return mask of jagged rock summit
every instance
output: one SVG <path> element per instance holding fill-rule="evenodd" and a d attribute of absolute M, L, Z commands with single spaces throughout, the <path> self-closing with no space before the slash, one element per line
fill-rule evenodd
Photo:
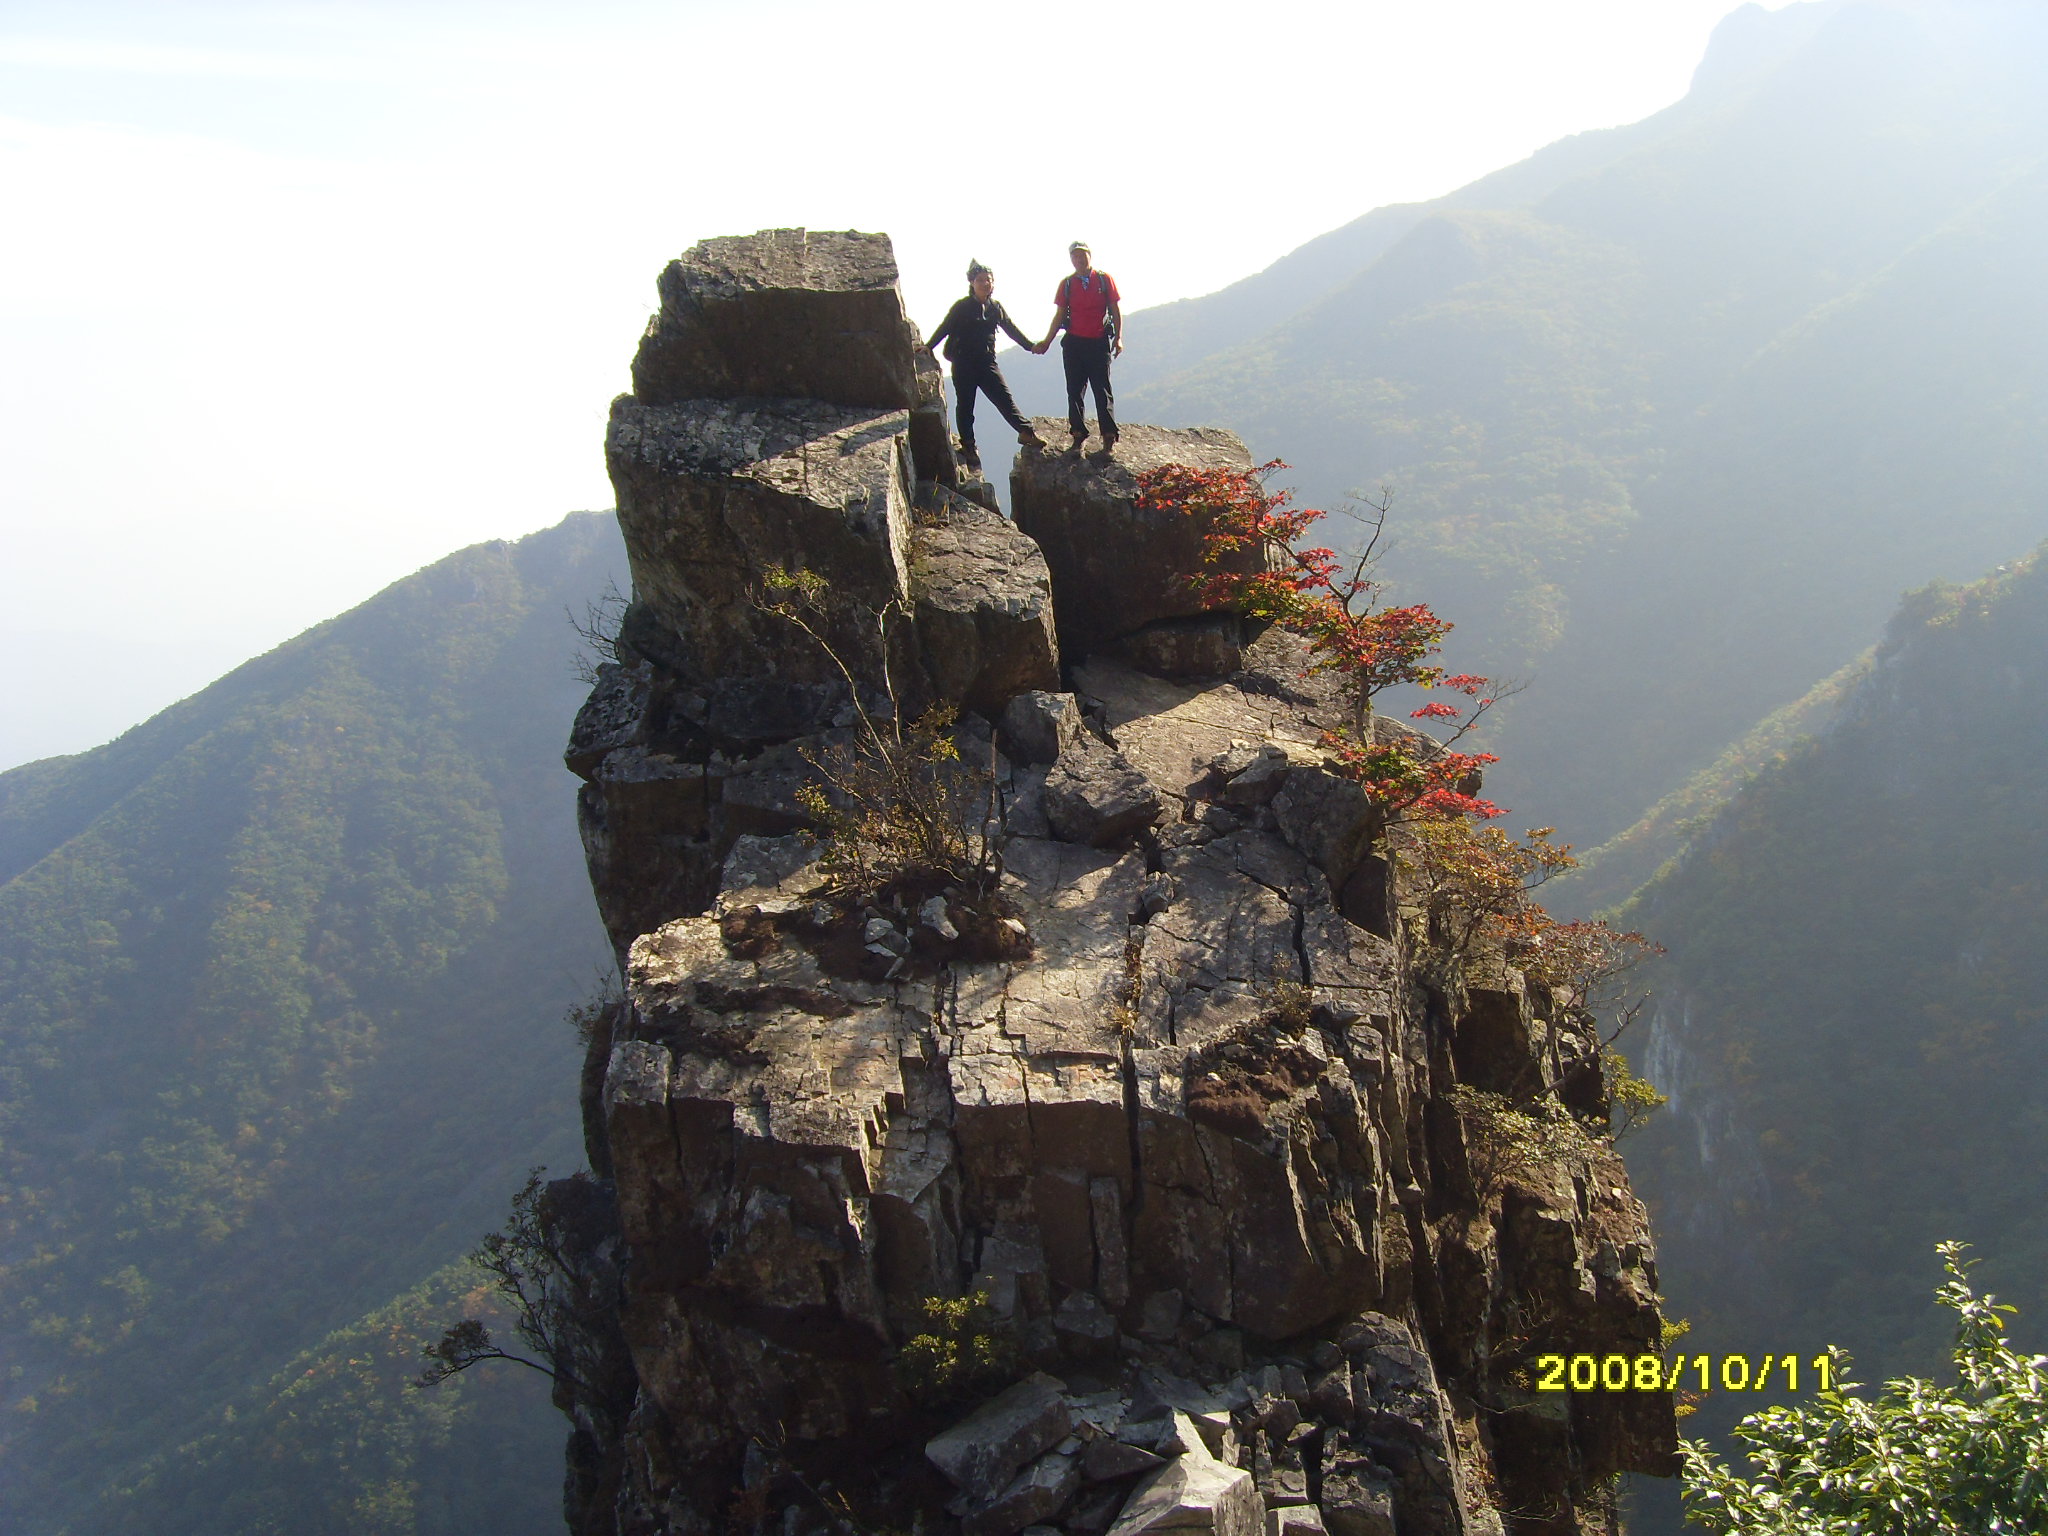
<path fill-rule="evenodd" d="M 1598 1144 L 1493 1182 L 1476 1175 L 1452 1086 L 1557 1083 L 1598 1044 L 1545 989 L 1497 961 L 1446 969 L 1402 901 L 1377 811 L 1316 745 L 1337 711 L 1294 639 L 1185 606 L 1186 528 L 1149 528 L 1132 507 L 1137 462 L 1249 466 L 1230 434 L 1131 427 L 1112 458 L 1022 454 L 1012 480 L 1020 527 L 963 498 L 883 236 L 777 231 L 699 246 L 662 275 L 663 301 L 607 440 L 636 585 L 615 662 L 604 667 L 570 742 L 593 886 L 621 957 L 626 992 L 592 1039 L 583 1103 L 598 1189 L 562 1239 L 579 1256 L 567 1516 L 578 1533 L 1020 1532 L 1415 1533 L 1610 1531 L 1607 1477 L 1672 1465 L 1671 1402 L 1655 1393 L 1540 1394 L 1526 1374 L 1535 1347 L 1630 1358 L 1660 1349 L 1653 1249 L 1618 1158 Z M 806 834 L 835 762 L 934 707 L 959 713 L 949 740 L 992 788 L 967 833 L 989 840 L 988 880 L 900 878 L 854 895 Z M 804 629 L 762 602 L 776 569 L 823 577 Z M 1573 1093 L 1600 1102 L 1598 1073 L 1577 1072 Z M 592 1205 L 616 1211 L 616 1229 L 592 1235 Z"/>

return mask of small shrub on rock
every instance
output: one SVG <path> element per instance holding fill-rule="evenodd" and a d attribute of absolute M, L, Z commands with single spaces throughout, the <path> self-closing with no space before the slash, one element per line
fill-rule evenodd
<path fill-rule="evenodd" d="M 1585 1127 L 1554 1099 L 1545 1097 L 1522 1107 L 1501 1095 L 1457 1084 L 1450 1092 L 1449 1101 L 1461 1123 L 1468 1170 L 1482 1206 L 1500 1195 L 1516 1176 L 1539 1166 L 1582 1156 L 1593 1146 Z"/>
<path fill-rule="evenodd" d="M 1393 816 L 1492 818 L 1502 810 L 1464 787 L 1494 755 L 1453 750 L 1490 707 L 1511 691 L 1480 675 L 1450 673 L 1433 659 L 1451 626 L 1424 604 L 1382 606 L 1383 586 L 1373 574 L 1387 503 L 1368 506 L 1366 543 L 1347 560 L 1330 548 L 1306 545 L 1308 530 L 1326 513 L 1292 506 L 1291 492 L 1266 490 L 1266 477 L 1287 466 L 1277 459 L 1248 472 L 1165 465 L 1138 476 L 1140 507 L 1181 512 L 1203 520 L 1203 569 L 1186 578 L 1202 604 L 1294 630 L 1306 637 L 1318 668 L 1338 679 L 1348 717 L 1325 732 L 1322 744 L 1336 766 Z M 1412 719 L 1457 726 L 1431 750 L 1418 737 L 1383 740 L 1372 731 L 1373 699 L 1397 684 L 1461 694 L 1474 702 L 1462 707 L 1434 701 L 1410 713 Z M 1262 556 L 1246 570 L 1246 553 Z"/>
<path fill-rule="evenodd" d="M 758 607 L 791 623 L 815 642 L 844 678 L 858 721 L 853 741 L 840 747 L 803 747 L 803 757 L 821 778 L 796 792 L 824 849 L 817 868 L 835 894 L 860 901 L 904 883 L 952 884 L 983 896 L 993 891 L 1000 874 L 1000 803 L 992 770 L 964 761 L 958 745 L 956 707 L 943 703 L 906 726 L 892 680 L 885 676 L 890 709 L 880 720 L 868 707 L 853 672 L 815 621 L 828 584 L 814 572 L 774 567 L 766 573 Z M 876 615 L 886 655 L 889 610 Z"/>
<path fill-rule="evenodd" d="M 905 1343 L 897 1359 L 897 1375 L 907 1394 L 922 1406 L 943 1407 L 988 1396 L 1008 1383 L 1019 1368 L 1020 1356 L 1014 1339 L 997 1325 L 987 1292 L 977 1290 L 958 1297 L 927 1297 L 921 1305 L 928 1328 Z"/>

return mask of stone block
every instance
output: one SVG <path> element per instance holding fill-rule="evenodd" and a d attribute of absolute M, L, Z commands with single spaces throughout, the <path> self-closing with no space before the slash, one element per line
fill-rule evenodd
<path fill-rule="evenodd" d="M 652 406 L 628 396 L 614 402 L 606 453 L 634 583 L 629 640 L 690 683 L 708 686 L 734 675 L 799 683 L 839 683 L 839 671 L 821 644 L 788 619 L 763 611 L 760 601 L 770 568 L 818 572 L 829 582 L 807 618 L 867 689 L 881 686 L 883 646 L 877 615 L 908 600 L 909 488 L 905 417 L 807 401 L 697 401 Z"/>
<path fill-rule="evenodd" d="M 936 696 L 993 718 L 1012 697 L 1030 690 L 1057 689 L 1060 679 L 1049 576 L 1037 547 L 1005 519 L 957 495 L 941 491 L 937 497 L 938 515 L 921 521 L 912 534 L 911 584 L 920 658 Z"/>
<path fill-rule="evenodd" d="M 1159 820 L 1165 807 L 1152 783 L 1120 754 L 1093 737 L 1083 735 L 1055 762 L 1046 779 L 1045 810 L 1054 834 L 1062 840 L 1098 847 L 1108 846 Z"/>
<path fill-rule="evenodd" d="M 843 405 L 910 410 L 919 403 L 916 356 L 923 351 L 905 315 L 891 243 L 885 234 L 776 229 L 703 241 L 665 268 L 657 284 L 662 304 L 641 342 L 632 370 L 635 395 L 648 404 L 739 396 L 806 398 Z"/>
<path fill-rule="evenodd" d="M 1018 693 L 1007 702 L 998 721 L 998 743 L 1014 762 L 1032 764 L 1051 764 L 1086 731 L 1078 701 L 1071 694 L 1035 689 Z"/>
<path fill-rule="evenodd" d="M 1161 619 L 1119 639 L 1114 647 L 1117 655 L 1141 671 L 1167 678 L 1224 678 L 1240 670 L 1244 662 L 1243 620 L 1234 614 L 1213 614 L 1196 617 Z"/>
<path fill-rule="evenodd" d="M 1240 440 L 1231 432 L 1212 428 L 1176 430 L 1132 424 L 1124 428 L 1114 456 L 1045 453 L 1020 455 L 1011 480 L 1013 512 L 1019 527 L 1039 543 L 1051 571 L 1061 649 L 1070 662 L 1160 620 L 1199 617 L 1205 612 L 1190 592 L 1186 578 L 1201 568 L 1203 525 L 1176 511 L 1149 511 L 1137 507 L 1139 473 L 1174 463 L 1201 469 L 1250 470 L 1253 461 Z M 1049 418 L 1033 423 L 1049 443 L 1063 439 L 1066 424 Z"/>
<path fill-rule="evenodd" d="M 1331 1471 L 1324 1477 L 1320 1510 L 1322 1519 L 1313 1529 L 1331 1536 L 1396 1536 L 1393 1489 L 1385 1481 L 1357 1471 Z"/>
<path fill-rule="evenodd" d="M 958 485 L 962 471 L 953 445 L 944 371 L 930 352 L 919 345 L 915 358 L 917 401 L 910 412 L 910 450 L 916 480 L 951 487 Z"/>
<path fill-rule="evenodd" d="M 925 1449 L 926 1458 L 959 1488 L 978 1501 L 992 1500 L 1012 1482 L 1019 1470 L 1065 1439 L 1072 1426 L 1072 1413 L 1063 1396 L 1064 1383 L 1042 1371 L 1017 1382 L 929 1441 Z M 1032 1522 L 1020 1519 L 1015 1530 Z"/>
<path fill-rule="evenodd" d="M 565 765 L 578 776 L 589 780 L 598 764 L 613 750 L 642 743 L 650 700 L 651 669 L 644 661 L 626 665 L 608 662 L 599 667 L 596 682 L 576 716 L 564 757 Z"/>
<path fill-rule="evenodd" d="M 1207 1453 L 1193 1424 L 1183 1423 L 1179 1438 L 1188 1449 L 1140 1483 L 1111 1529 L 1111 1536 L 1146 1536 L 1153 1532 L 1207 1531 L 1219 1536 L 1264 1536 L 1264 1504 L 1250 1473 L 1225 1464 Z"/>
<path fill-rule="evenodd" d="M 962 1536 L 1011 1536 L 1041 1520 L 1051 1518 L 1066 1506 L 1082 1483 L 1079 1455 L 1054 1449 L 1040 1457 L 1023 1471 L 988 1504 L 971 1512 L 961 1523 Z"/>

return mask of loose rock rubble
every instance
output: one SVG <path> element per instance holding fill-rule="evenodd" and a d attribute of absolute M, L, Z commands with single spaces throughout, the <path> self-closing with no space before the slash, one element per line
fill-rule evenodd
<path fill-rule="evenodd" d="M 624 399 L 614 411 L 613 466 L 634 560 L 635 614 L 571 735 L 594 889 L 622 958 L 626 996 L 594 1043 L 586 1099 L 595 1162 L 617 1196 L 606 1309 L 581 1339 L 629 1389 L 563 1396 L 576 1419 L 567 1512 L 578 1533 L 1222 1533 L 1239 1536 L 1609 1531 L 1600 1481 L 1619 1470 L 1669 1472 L 1675 1444 L 1669 1400 L 1650 1395 L 1539 1396 L 1525 1373 L 1531 1346 L 1632 1355 L 1660 1347 L 1653 1247 L 1619 1161 L 1598 1142 L 1481 1191 L 1450 1087 L 1542 1088 L 1590 1049 L 1583 1028 L 1497 956 L 1447 971 L 1402 906 L 1373 805 L 1324 761 L 1318 738 L 1337 719 L 1297 640 L 1190 613 L 1164 577 L 1188 552 L 1131 509 L 1131 462 L 1250 465 L 1231 435 L 1128 427 L 1114 459 L 1022 454 L 1015 527 L 948 491 L 910 414 L 826 379 L 918 380 L 908 332 L 888 318 L 791 335 L 776 304 L 841 316 L 886 289 L 878 237 L 777 233 L 702 246 L 669 271 L 642 378 L 807 380 L 808 400 Z M 857 704 L 885 720 L 937 703 L 962 709 L 961 751 L 990 774 L 1002 870 L 986 891 L 924 885 L 854 899 L 825 876 L 798 796 L 825 748 L 859 730 Z M 803 560 L 829 579 L 852 690 L 808 638 L 744 602 L 765 564 Z M 753 366 L 764 338 L 848 355 Z"/>

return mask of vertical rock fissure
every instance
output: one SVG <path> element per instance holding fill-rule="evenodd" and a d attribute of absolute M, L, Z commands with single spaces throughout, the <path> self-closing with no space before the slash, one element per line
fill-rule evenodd
<path fill-rule="evenodd" d="M 1144 1158 L 1140 1116 L 1140 1097 L 1135 1050 L 1143 1002 L 1142 933 L 1146 925 L 1142 921 L 1129 924 L 1125 944 L 1125 999 L 1119 1018 L 1119 1056 L 1125 1128 L 1131 1172 L 1131 1196 L 1124 1204 L 1122 1216 L 1127 1253 L 1135 1250 L 1136 1220 L 1145 1200 Z"/>

